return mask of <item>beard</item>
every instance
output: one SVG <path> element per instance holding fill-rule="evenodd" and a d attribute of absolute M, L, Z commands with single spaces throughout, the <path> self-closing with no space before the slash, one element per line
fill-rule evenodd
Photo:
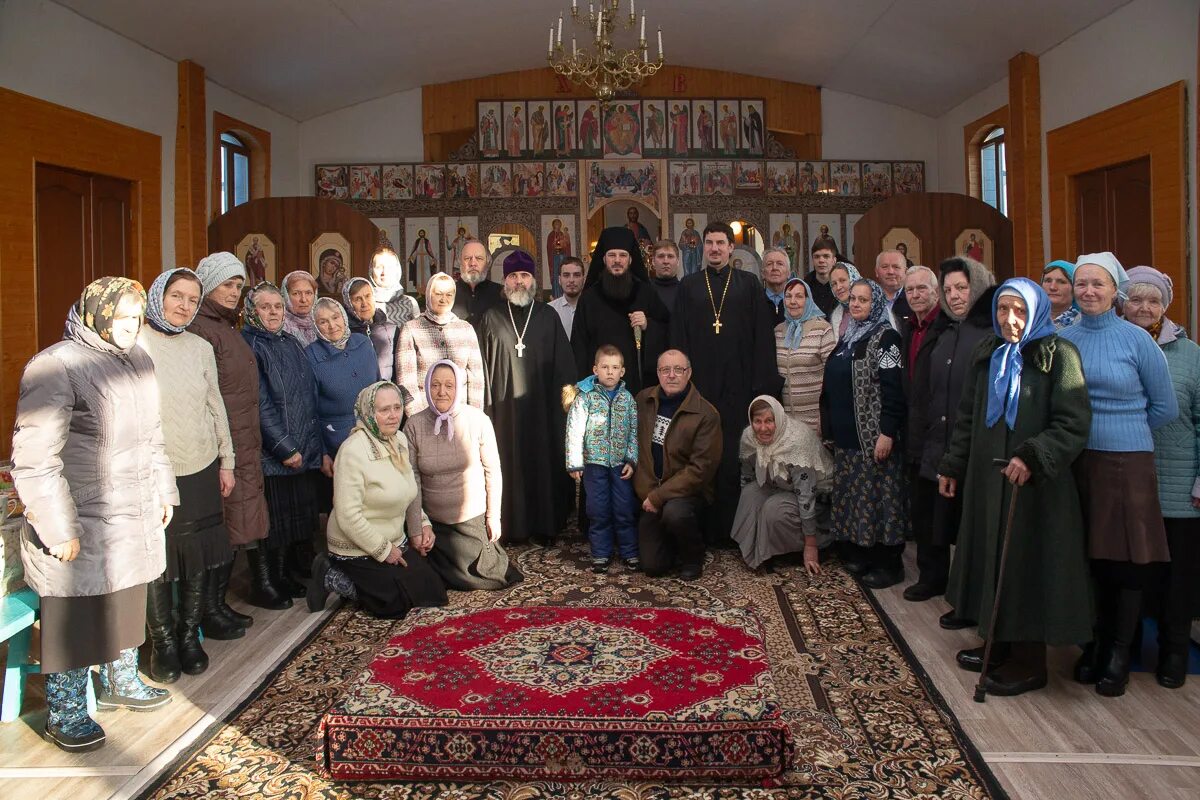
<path fill-rule="evenodd" d="M 628 270 L 620 275 L 614 275 L 606 269 L 600 276 L 601 289 L 605 296 L 613 300 L 622 301 L 628 300 L 632 294 L 634 286 L 632 273 Z"/>
<path fill-rule="evenodd" d="M 509 289 L 506 287 L 504 291 L 505 296 L 508 302 L 517 307 L 526 307 L 531 305 L 534 298 L 535 290 L 522 288 Z"/>
<path fill-rule="evenodd" d="M 482 272 L 475 273 L 465 272 L 466 271 L 460 273 L 460 278 L 464 283 L 473 288 L 484 281 L 486 275 Z"/>

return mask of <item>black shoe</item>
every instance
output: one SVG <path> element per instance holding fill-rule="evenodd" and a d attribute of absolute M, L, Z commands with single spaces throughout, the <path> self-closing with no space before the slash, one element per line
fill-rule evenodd
<path fill-rule="evenodd" d="M 1099 662 L 1102 654 L 1106 652 L 1108 648 L 1093 641 L 1085 645 L 1080 656 L 1077 660 L 1073 670 L 1074 681 L 1084 684 L 1095 684 L 1099 677 Z"/>
<path fill-rule="evenodd" d="M 977 622 L 969 619 L 957 616 L 955 611 L 952 609 L 939 617 L 939 626 L 946 630 L 959 630 L 969 628 L 975 626 Z"/>
<path fill-rule="evenodd" d="M 691 581 L 699 579 L 702 575 L 702 566 L 688 564 L 680 567 L 679 574 L 679 579 L 687 581 Z"/>
<path fill-rule="evenodd" d="M 1096 688 L 1098 694 L 1108 697 L 1118 697 L 1124 694 L 1128 683 L 1132 648 L 1141 618 L 1142 590 L 1121 589 L 1118 596 L 1112 625 L 1113 637 L 1112 645 L 1106 658 L 1097 662 L 1100 666 Z"/>
<path fill-rule="evenodd" d="M 1156 674 L 1156 681 L 1165 688 L 1172 689 L 1181 688 L 1185 683 L 1187 674 L 1188 662 L 1188 650 L 1165 649 L 1165 647 L 1160 649 L 1160 654 Z"/>
<path fill-rule="evenodd" d="M 873 589 L 880 590 L 888 588 L 898 584 L 902 582 L 904 576 L 903 569 L 889 569 L 877 567 L 872 569 L 862 576 L 861 581 L 863 585 Z"/>
<path fill-rule="evenodd" d="M 988 675 L 984 684 L 987 694 L 998 696 L 1014 696 L 1044 688 L 1048 682 L 1047 675 L 1043 673 L 1005 680 Z"/>
<path fill-rule="evenodd" d="M 597 558 L 592 558 L 591 569 L 594 574 L 606 574 L 608 571 L 611 563 L 611 559 Z"/>
<path fill-rule="evenodd" d="M 251 574 L 251 589 L 247 601 L 254 606 L 270 610 L 282 610 L 292 607 L 292 600 L 277 589 L 272 579 L 269 557 L 263 546 L 247 551 Z"/>
<path fill-rule="evenodd" d="M 1128 646 L 1114 645 L 1106 661 L 1102 664 L 1096 684 L 1096 692 L 1102 696 L 1111 697 L 1119 697 L 1124 694 L 1128 683 L 1130 664 L 1130 651 Z"/>
<path fill-rule="evenodd" d="M 845 571 L 854 576 L 860 576 L 865 574 L 869 568 L 869 563 L 865 560 L 843 560 L 842 565 Z"/>
<path fill-rule="evenodd" d="M 956 658 L 958 665 L 965 670 L 978 673 L 982 671 L 984 652 L 984 645 L 975 648 L 965 649 L 958 652 Z M 1002 665 L 1008 660 L 1011 649 L 1010 645 L 1004 642 L 1000 642 L 993 645 L 988 669 L 994 669 Z"/>
<path fill-rule="evenodd" d="M 918 582 L 906 588 L 903 593 L 903 598 L 908 601 L 917 602 L 922 602 L 945 593 L 945 587 L 939 587 L 919 581 Z"/>
<path fill-rule="evenodd" d="M 209 570 L 210 589 L 215 607 L 221 615 L 233 624 L 246 628 L 252 627 L 254 620 L 252 616 L 240 613 L 231 607 L 227 601 L 228 586 L 234 565 L 233 560 L 229 563 Z"/>
<path fill-rule="evenodd" d="M 623 563 L 627 570 L 634 572 L 639 572 L 641 568 L 639 557 L 635 556 L 634 557 L 623 559 Z"/>
<path fill-rule="evenodd" d="M 181 675 L 182 669 L 178 649 L 173 611 L 173 584 L 169 582 L 158 581 L 147 584 L 147 629 L 150 646 L 150 654 L 146 674 L 157 682 L 168 684 L 175 682 Z M 62 735 L 60 730 L 55 736 Z M 52 739 L 58 745 L 58 740 Z"/>
<path fill-rule="evenodd" d="M 307 609 L 312 613 L 323 611 L 330 592 L 325 587 L 325 578 L 330 566 L 328 555 L 322 552 L 317 554 L 314 558 L 311 567 L 311 577 L 308 582 L 306 598 Z"/>
<path fill-rule="evenodd" d="M 295 599 L 305 597 L 307 593 L 306 587 L 291 578 L 287 566 L 288 550 L 278 549 L 268 550 L 268 556 L 271 569 L 271 575 L 272 581 L 278 591 L 285 596 Z"/>
<path fill-rule="evenodd" d="M 186 576 L 179 581 L 180 605 L 180 619 L 178 631 L 179 641 L 179 654 L 182 671 L 190 675 L 200 674 L 207 670 L 210 660 L 203 649 L 199 638 L 205 595 L 206 572 L 201 572 L 196 575 Z"/>

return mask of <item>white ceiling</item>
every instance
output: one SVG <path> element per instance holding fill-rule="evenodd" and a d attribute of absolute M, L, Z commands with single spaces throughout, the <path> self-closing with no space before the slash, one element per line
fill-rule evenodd
<path fill-rule="evenodd" d="M 427 84 L 543 66 L 548 28 L 568 0 L 232 0 L 56 0 L 84 16 L 174 60 L 190 59 L 203 66 L 211 80 L 299 121 L 367 100 Z M 641 0 L 648 13 L 648 33 L 661 24 L 668 63 L 728 70 L 818 85 L 938 116 L 1006 75 L 1008 58 L 1023 50 L 1038 55 L 1125 4 L 1129 0 Z"/>

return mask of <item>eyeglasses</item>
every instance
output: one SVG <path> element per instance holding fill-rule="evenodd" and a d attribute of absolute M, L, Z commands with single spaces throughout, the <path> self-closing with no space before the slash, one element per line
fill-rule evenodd
<path fill-rule="evenodd" d="M 681 376 L 690 371 L 690 367 L 685 366 L 681 367 L 678 366 L 674 367 L 661 367 L 656 370 L 659 375 L 677 375 Z"/>

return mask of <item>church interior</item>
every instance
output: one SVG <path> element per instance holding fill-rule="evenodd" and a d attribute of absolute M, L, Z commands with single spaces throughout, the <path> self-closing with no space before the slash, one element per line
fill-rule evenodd
<path fill-rule="evenodd" d="M 802 278 L 820 241 L 869 278 L 880 254 L 900 250 L 911 267 L 966 255 L 1003 280 L 1042 277 L 1047 262 L 1110 250 L 1126 266 L 1151 265 L 1174 283 L 1170 318 L 1196 337 L 1199 318 L 1200 6 L 1193 0 L 764 0 L 735 7 L 716 0 L 637 0 L 401 3 L 384 0 L 156 2 L 152 0 L 0 0 L 0 428 L 14 428 L 25 364 L 63 337 L 63 319 L 86 285 L 102 276 L 126 276 L 149 288 L 161 272 L 228 250 L 246 266 L 247 286 L 310 272 L 320 296 L 338 299 L 383 249 L 397 253 L 407 291 L 424 309 L 431 278 L 442 271 L 456 278 L 468 242 L 486 245 L 490 278 L 502 282 L 514 251 L 531 255 L 539 301 L 560 297 L 563 259 L 579 256 L 586 268 L 605 228 L 628 227 L 649 263 L 659 241 L 675 243 L 684 276 L 702 270 L 703 230 L 716 221 L 732 226 L 732 266 L 761 278 L 773 247 Z M 979 643 L 973 630 L 943 630 L 945 601 L 906 602 L 903 584 L 873 590 L 834 566 L 813 577 L 797 562 L 750 570 L 733 550 L 712 550 L 699 582 L 589 570 L 585 540 L 572 530 L 554 548 L 525 543 L 508 547 L 525 580 L 501 591 L 453 592 L 440 618 L 449 631 L 468 613 L 491 614 L 502 628 L 524 610 L 622 608 L 647 627 L 697 626 L 717 637 L 749 636 L 742 652 L 765 675 L 726 687 L 719 671 L 675 676 L 716 703 L 770 683 L 772 728 L 721 730 L 779 768 L 724 776 L 693 768 L 653 771 L 671 752 L 633 753 L 632 767 L 590 772 L 578 763 L 578 740 L 535 719 L 508 734 L 553 770 L 471 770 L 473 740 L 446 734 L 446 749 L 466 748 L 459 773 L 424 754 L 407 780 L 372 760 L 363 725 L 364 672 L 381 653 L 414 654 L 423 635 L 429 660 L 409 667 L 437 683 L 439 635 L 409 620 L 376 619 L 344 601 L 319 612 L 254 610 L 242 600 L 250 579 L 236 560 L 229 603 L 260 620 L 237 641 L 204 640 L 211 667 L 172 684 L 173 703 L 157 713 L 101 712 L 109 744 L 94 753 L 65 753 L 42 740 L 47 694 L 36 662 L 39 610 L 21 570 L 22 515 L 11 477 L 5 472 L 0 652 L 6 657 L 0 795 L 12 798 L 602 798 L 1200 798 L 1200 675 L 1173 691 L 1154 682 L 1155 638 L 1147 629 L 1124 697 L 1106 698 L 1070 678 L 1079 647 L 1049 647 L 1049 686 L 1021 697 L 973 697 L 978 675 L 959 668 L 954 653 Z M 634 637 L 617 666 L 669 657 L 659 642 Z M 627 50 L 606 67 L 571 57 L 601 40 Z M 1200 673 L 1200 624 L 1192 627 L 1191 673 Z M 904 568 L 915 575 L 915 547 L 908 547 Z M 599 692 L 595 703 L 637 701 Z M 13 457 L 6 433 L 0 459 Z"/>

